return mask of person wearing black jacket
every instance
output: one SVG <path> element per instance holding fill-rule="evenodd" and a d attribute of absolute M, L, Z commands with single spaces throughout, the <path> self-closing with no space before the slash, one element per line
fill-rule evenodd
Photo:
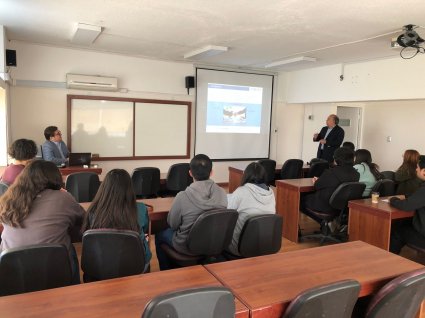
<path fill-rule="evenodd" d="M 321 224 L 321 220 L 316 217 L 307 210 L 310 209 L 326 213 L 332 214 L 334 210 L 329 203 L 329 199 L 340 184 L 347 182 L 359 182 L 359 173 L 353 168 L 354 158 L 354 152 L 347 148 L 342 147 L 335 150 L 334 157 L 336 165 L 335 167 L 324 171 L 320 178 L 313 178 L 315 192 L 307 195 L 301 200 L 301 212 L 309 216 Z"/>
<path fill-rule="evenodd" d="M 422 182 L 421 186 L 410 196 L 403 200 L 397 197 L 392 197 L 390 200 L 390 205 L 401 210 L 408 211 L 416 210 L 413 218 L 399 224 L 393 230 L 391 234 L 390 245 L 390 251 L 394 253 L 399 254 L 403 246 L 410 243 L 421 248 L 425 248 L 425 181 L 425 156 L 421 155 L 419 158 L 416 170 L 416 175 Z"/>
<path fill-rule="evenodd" d="M 319 142 L 317 157 L 328 161 L 329 162 L 333 162 L 333 157 L 335 150 L 339 148 L 343 141 L 345 133 L 343 129 L 339 125 L 339 119 L 337 115 L 332 114 L 327 117 L 326 124 L 321 130 L 320 133 L 315 133 L 313 137 L 313 142 Z"/>

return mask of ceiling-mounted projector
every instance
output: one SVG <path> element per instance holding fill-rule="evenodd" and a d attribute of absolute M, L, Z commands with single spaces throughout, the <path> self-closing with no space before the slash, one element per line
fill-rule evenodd
<path fill-rule="evenodd" d="M 397 42 L 398 44 L 403 47 L 410 47 L 419 48 L 420 44 L 421 44 L 425 41 L 418 34 L 414 29 L 418 27 L 417 26 L 410 24 L 403 27 L 404 33 L 399 36 L 398 35 Z"/>

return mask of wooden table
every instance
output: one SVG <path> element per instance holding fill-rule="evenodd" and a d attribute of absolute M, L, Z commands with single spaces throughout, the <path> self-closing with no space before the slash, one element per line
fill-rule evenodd
<path fill-rule="evenodd" d="M 67 176 L 72 173 L 83 172 L 93 172 L 99 175 L 102 173 L 102 168 L 92 168 L 94 167 L 85 168 L 82 166 L 73 166 L 69 167 L 59 168 L 59 170 L 62 176 Z"/>
<path fill-rule="evenodd" d="M 393 207 L 387 202 L 381 201 L 384 199 L 389 199 L 388 198 L 379 198 L 378 203 L 372 203 L 370 199 L 355 200 L 349 202 L 349 221 L 348 228 L 350 241 L 360 240 L 376 246 L 389 251 L 391 229 L 392 221 L 395 220 L 409 218 L 413 217 L 414 212 L 409 210 L 409 212 L 400 210 Z"/>
<path fill-rule="evenodd" d="M 283 217 L 283 237 L 284 237 L 293 242 L 298 242 L 299 218 L 300 201 L 301 193 L 311 192 L 314 191 L 313 182 L 311 178 L 301 178 L 303 179 L 298 179 L 276 180 L 276 186 L 277 190 L 276 195 L 276 212 Z"/>
<path fill-rule="evenodd" d="M 59 317 L 63 318 L 70 317 L 105 317 L 140 318 L 146 304 L 153 298 L 161 294 L 177 290 L 197 287 L 216 286 L 221 286 L 221 283 L 202 266 L 194 266 L 185 268 L 108 280 L 54 289 L 11 296 L 0 297 L 0 312 L 2 317 L 14 318 L 21 317 Z M 236 298 L 236 317 L 249 318 L 249 310 Z"/>
<path fill-rule="evenodd" d="M 354 279 L 360 282 L 361 286 L 359 297 L 366 296 L 376 292 L 388 281 L 404 273 L 422 268 L 424 266 L 360 241 L 346 243 L 264 256 L 208 265 L 205 266 L 214 276 L 233 291 L 234 295 L 238 297 L 251 311 L 251 318 L 267 317 L 268 318 L 281 317 L 289 303 L 301 292 L 316 286 L 346 279 Z"/>

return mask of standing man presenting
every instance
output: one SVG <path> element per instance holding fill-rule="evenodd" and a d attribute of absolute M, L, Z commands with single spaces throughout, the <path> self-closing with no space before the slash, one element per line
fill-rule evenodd
<path fill-rule="evenodd" d="M 42 153 L 43 159 L 47 161 L 51 161 L 57 165 L 64 165 L 67 161 L 68 156 L 69 152 L 66 145 L 63 141 L 61 131 L 55 126 L 48 126 L 44 131 L 44 135 L 46 140 L 42 147 Z"/>
<path fill-rule="evenodd" d="M 317 157 L 328 161 L 333 163 L 333 155 L 335 150 L 340 147 L 343 141 L 344 137 L 344 130 L 338 125 L 339 121 L 338 115 L 332 114 L 328 116 L 326 122 L 326 126 L 321 129 L 320 133 L 315 133 L 313 137 L 313 142 L 319 142 Z"/>

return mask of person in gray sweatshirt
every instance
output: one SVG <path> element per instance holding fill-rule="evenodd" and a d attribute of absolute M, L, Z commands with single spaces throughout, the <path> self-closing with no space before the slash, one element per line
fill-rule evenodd
<path fill-rule="evenodd" d="M 235 255 L 239 255 L 238 247 L 240 234 L 245 223 L 248 218 L 253 215 L 264 214 L 276 214 L 275 203 L 275 197 L 273 192 L 266 184 L 267 174 L 263 166 L 256 162 L 253 162 L 247 166 L 242 177 L 241 184 L 232 194 L 228 194 L 228 208 L 237 210 L 239 213 L 238 219 L 235 227 L 231 243 L 227 249 L 229 252 Z"/>
<path fill-rule="evenodd" d="M 205 211 L 213 209 L 227 208 L 227 197 L 225 191 L 216 184 L 210 177 L 212 170 L 212 162 L 210 158 L 203 154 L 198 154 L 191 160 L 189 173 L 193 177 L 194 181 L 186 190 L 178 193 L 174 200 L 171 208 L 169 212 L 167 222 L 170 227 L 163 231 L 155 235 L 156 254 L 159 262 L 160 270 L 170 269 L 171 265 L 167 256 L 161 248 L 161 244 L 165 243 L 179 252 L 185 254 L 190 254 L 187 248 L 187 239 L 190 231 L 197 218 Z"/>

